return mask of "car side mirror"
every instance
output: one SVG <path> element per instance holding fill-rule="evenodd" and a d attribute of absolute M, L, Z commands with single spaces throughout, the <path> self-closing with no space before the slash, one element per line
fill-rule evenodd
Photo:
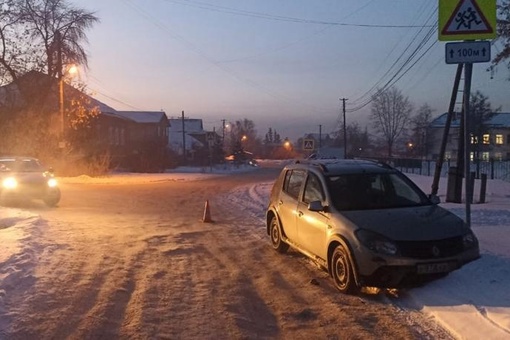
<path fill-rule="evenodd" d="M 441 202 L 440 198 L 436 195 L 431 195 L 433 194 L 429 195 L 429 198 L 432 203 L 436 205 L 440 203 L 441 203 Z"/>
<path fill-rule="evenodd" d="M 325 211 L 325 207 L 322 205 L 321 201 L 311 201 L 308 206 L 308 210 L 317 212 L 324 211 Z"/>

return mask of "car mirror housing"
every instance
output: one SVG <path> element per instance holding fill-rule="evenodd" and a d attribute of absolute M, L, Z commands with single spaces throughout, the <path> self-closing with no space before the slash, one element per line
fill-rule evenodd
<path fill-rule="evenodd" d="M 324 211 L 325 211 L 325 208 L 320 201 L 311 201 L 308 206 L 308 210 L 317 212 Z"/>

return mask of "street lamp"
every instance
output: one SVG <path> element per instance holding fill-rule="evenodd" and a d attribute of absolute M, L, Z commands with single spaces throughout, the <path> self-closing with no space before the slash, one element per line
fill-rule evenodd
<path fill-rule="evenodd" d="M 61 130 L 61 140 L 59 143 L 59 147 L 64 149 L 65 145 L 65 126 L 64 103 L 64 76 L 67 74 L 72 74 L 70 75 L 77 73 L 77 67 L 74 65 L 70 65 L 67 69 L 67 71 L 63 73 L 60 77 L 59 82 L 59 90 L 60 94 L 59 103 L 60 116 Z"/>

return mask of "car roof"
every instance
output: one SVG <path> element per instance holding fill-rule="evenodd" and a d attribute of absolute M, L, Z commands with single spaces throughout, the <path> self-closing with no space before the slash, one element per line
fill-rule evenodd
<path fill-rule="evenodd" d="M 363 159 L 320 159 L 316 160 L 299 160 L 295 163 L 286 167 L 289 169 L 315 169 L 320 172 L 321 172 L 326 176 L 332 176 L 346 174 L 375 173 L 392 173 L 396 171 L 394 168 L 384 163 L 376 161 Z"/>

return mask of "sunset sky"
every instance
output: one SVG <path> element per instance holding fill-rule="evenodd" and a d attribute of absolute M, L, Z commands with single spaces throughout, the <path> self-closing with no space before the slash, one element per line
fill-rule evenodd
<path fill-rule="evenodd" d="M 80 73 L 93 96 L 119 110 L 164 110 L 170 118 L 180 116 L 182 110 L 189 118 L 202 118 L 207 129 L 220 129 L 222 118 L 229 122 L 246 118 L 252 120 L 262 138 L 270 126 L 283 136 L 295 140 L 306 133 L 315 132 L 329 133 L 339 128 L 341 120 L 341 98 L 347 98 L 347 123 L 358 121 L 364 128 L 370 111 L 369 97 L 376 89 L 388 83 L 393 84 L 407 96 L 416 108 L 428 102 L 439 114 L 447 110 L 457 65 L 445 65 L 445 43 L 437 40 L 437 1 L 423 0 L 320 0 L 257 0 L 245 1 L 223 0 L 70 0 L 73 5 L 95 12 L 101 22 L 88 31 L 89 70 Z M 474 64 L 473 88 L 488 96 L 494 108 L 501 107 L 503 111 L 510 111 L 508 71 L 501 66 L 493 73 L 487 71 L 489 63 Z M 497 45 L 492 48 L 493 55 L 499 50 Z"/>

